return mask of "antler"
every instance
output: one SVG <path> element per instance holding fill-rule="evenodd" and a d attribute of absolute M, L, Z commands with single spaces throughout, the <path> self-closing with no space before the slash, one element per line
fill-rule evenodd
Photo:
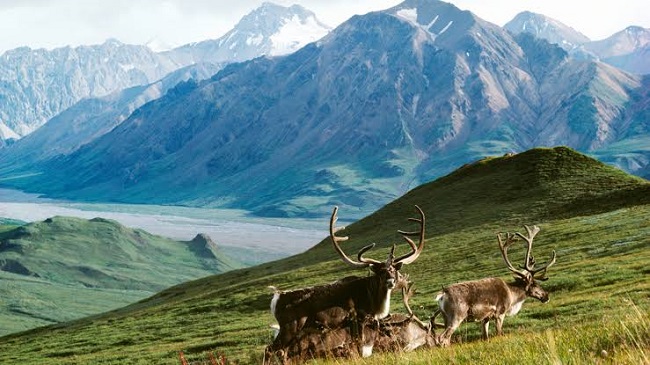
<path fill-rule="evenodd" d="M 371 259 L 367 259 L 362 257 L 363 253 L 373 248 L 376 245 L 373 243 L 364 247 L 359 251 L 358 256 L 358 262 L 348 257 L 339 246 L 339 242 L 348 240 L 349 236 L 338 237 L 334 234 L 339 231 L 345 229 L 345 227 L 335 227 L 338 218 L 337 216 L 338 208 L 339 207 L 335 206 L 330 220 L 330 237 L 332 241 L 334 249 L 340 256 L 342 260 L 351 266 L 356 268 L 363 267 L 367 267 L 374 264 L 380 264 L 381 262 Z"/>
<path fill-rule="evenodd" d="M 425 227 L 425 216 L 422 210 L 419 206 L 415 205 L 415 207 L 419 213 L 420 218 L 408 218 L 409 221 L 418 222 L 420 226 L 420 231 L 410 231 L 410 232 L 399 230 L 398 231 L 408 243 L 412 250 L 410 253 L 401 256 L 394 260 L 394 264 L 400 263 L 405 264 L 409 264 L 413 262 L 418 258 L 422 251 L 424 247 Z M 417 247 L 411 238 L 408 238 L 412 236 L 419 236 L 419 242 Z"/>
<path fill-rule="evenodd" d="M 553 250 L 551 259 L 547 264 L 540 268 L 535 269 L 535 260 L 531 254 L 534 237 L 539 233 L 540 229 L 539 227 L 535 225 L 531 227 L 524 225 L 527 232 L 527 237 L 517 231 L 515 234 L 510 233 L 506 233 L 505 243 L 502 238 L 502 233 L 498 233 L 497 236 L 501 252 L 504 259 L 509 270 L 516 274 L 525 278 L 533 278 L 538 272 L 543 272 L 542 276 L 538 279 L 545 280 L 544 275 L 549 267 L 555 263 L 556 257 L 555 249 Z M 526 241 L 526 254 L 522 270 L 517 269 L 512 265 L 507 256 L 507 251 L 510 245 L 515 242 L 515 237 L 519 237 Z"/>
<path fill-rule="evenodd" d="M 509 233 L 505 233 L 505 242 L 502 238 L 502 233 L 497 233 L 497 237 L 499 245 L 500 250 L 508 269 L 514 273 L 520 276 L 525 278 L 529 276 L 530 274 L 524 271 L 516 269 L 512 264 L 508 258 L 507 253 L 508 248 L 517 240 L 515 234 Z"/>
<path fill-rule="evenodd" d="M 406 280 L 407 280 L 404 286 L 402 286 L 402 295 L 403 303 L 405 307 L 410 318 L 420 325 L 423 329 L 431 330 L 431 323 L 424 323 L 415 315 L 410 307 L 409 302 L 410 298 L 415 294 L 415 290 L 413 288 L 413 283 L 409 281 L 407 276 Z"/>
<path fill-rule="evenodd" d="M 527 237 L 517 231 L 516 235 L 527 241 L 527 247 L 526 256 L 524 264 L 525 269 L 533 276 L 540 272 L 543 272 L 539 280 L 543 280 L 547 279 L 544 276 L 547 269 L 555 263 L 556 259 L 556 253 L 554 249 L 552 252 L 552 256 L 550 261 L 545 265 L 540 268 L 535 269 L 535 260 L 531 255 L 533 240 L 535 236 L 539 233 L 540 229 L 538 226 L 534 225 L 532 228 L 526 225 L 524 226 L 527 232 Z"/>

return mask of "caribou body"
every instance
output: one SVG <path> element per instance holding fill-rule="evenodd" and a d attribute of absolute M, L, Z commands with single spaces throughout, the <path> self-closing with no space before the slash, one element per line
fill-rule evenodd
<path fill-rule="evenodd" d="M 377 321 L 373 316 L 366 316 L 358 329 L 359 333 L 355 333 L 355 326 L 345 325 L 335 328 L 327 328 L 323 329 L 306 327 L 301 331 L 286 349 L 286 358 L 294 362 L 302 362 L 316 358 L 331 357 L 367 357 L 376 352 L 411 351 L 422 346 L 433 347 L 435 343 L 435 337 L 430 323 L 424 323 L 415 316 L 407 302 L 414 293 L 411 285 L 404 276 L 397 285 L 402 291 L 403 302 L 408 314 L 392 314 Z"/>
<path fill-rule="evenodd" d="M 444 319 L 445 330 L 440 336 L 438 340 L 441 346 L 448 346 L 453 333 L 463 321 L 481 321 L 483 338 L 487 340 L 489 323 L 491 319 L 495 320 L 497 335 L 502 334 L 502 327 L 505 316 L 518 314 L 524 301 L 529 297 L 535 298 L 544 303 L 549 301 L 548 293 L 538 284 L 537 280 L 546 280 L 545 274 L 547 269 L 555 263 L 556 257 L 554 250 L 551 259 L 547 264 L 540 268 L 534 269 L 535 262 L 531 254 L 533 239 L 540 229 L 536 226 L 531 227 L 525 226 L 527 237 L 520 233 L 497 234 L 499 247 L 507 267 L 515 276 L 514 282 L 506 282 L 499 278 L 487 278 L 479 280 L 458 283 L 445 287 L 436 297 L 439 307 L 432 317 L 432 324 L 437 315 L 441 313 Z M 523 268 L 518 270 L 510 262 L 507 255 L 508 248 L 516 241 L 517 237 L 522 238 L 527 244 L 526 255 Z"/>
<path fill-rule="evenodd" d="M 334 208 L 330 221 L 330 236 L 334 249 L 345 263 L 356 268 L 370 268 L 373 275 L 365 277 L 350 276 L 329 284 L 288 291 L 281 291 L 273 288 L 274 292 L 271 302 L 271 310 L 279 326 L 279 331 L 272 344 L 266 348 L 265 357 L 280 353 L 280 358 L 286 358 L 287 349 L 303 347 L 295 342 L 301 338 L 311 340 L 303 332 L 312 332 L 316 329 L 325 333 L 332 333 L 331 338 L 342 337 L 339 327 L 345 327 L 351 336 L 363 342 L 365 323 L 368 317 L 376 321 L 389 315 L 391 293 L 401 278 L 399 271 L 403 265 L 413 263 L 421 253 L 424 247 L 424 238 L 425 216 L 421 209 L 416 206 L 421 218 L 409 218 L 410 221 L 419 222 L 420 230 L 411 232 L 398 231 L 411 247 L 411 251 L 399 257 L 394 257 L 395 245 L 391 250 L 385 262 L 363 257 L 365 253 L 374 247 L 374 243 L 364 247 L 357 253 L 357 261 L 348 257 L 340 247 L 340 243 L 349 237 L 340 237 L 335 234 L 345 227 L 336 227 L 338 207 Z M 419 236 L 418 246 L 412 241 L 412 236 Z"/>

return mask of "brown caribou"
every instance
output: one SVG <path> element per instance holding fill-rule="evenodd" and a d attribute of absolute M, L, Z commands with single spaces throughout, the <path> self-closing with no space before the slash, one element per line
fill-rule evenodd
<path fill-rule="evenodd" d="M 315 358 L 338 357 L 368 357 L 374 352 L 411 351 L 424 345 L 431 347 L 435 346 L 434 335 L 431 329 L 431 324 L 420 321 L 411 310 L 408 301 L 413 294 L 412 283 L 408 282 L 407 275 L 403 275 L 395 289 L 401 286 L 403 302 L 408 314 L 391 314 L 383 319 L 377 320 L 371 315 L 364 318 L 360 336 L 355 336 L 351 326 L 344 325 L 333 329 L 304 328 L 286 349 L 286 359 L 294 363 L 301 363 Z"/>
<path fill-rule="evenodd" d="M 368 316 L 377 320 L 385 317 L 389 314 L 391 293 L 400 279 L 399 270 L 405 265 L 414 262 L 419 256 L 424 248 L 425 216 L 422 210 L 416 205 L 420 218 L 409 218 L 409 221 L 418 222 L 421 229 L 411 232 L 399 231 L 411 248 L 410 253 L 394 258 L 394 244 L 385 262 L 363 257 L 366 252 L 374 247 L 373 243 L 362 248 L 357 255 L 357 261 L 348 257 L 340 247 L 340 242 L 346 241 L 349 237 L 340 237 L 335 234 L 346 227 L 336 227 L 338 207 L 334 207 L 330 220 L 330 238 L 334 249 L 345 263 L 355 268 L 370 268 L 373 275 L 365 277 L 349 276 L 329 284 L 288 291 L 281 291 L 272 287 L 274 293 L 271 303 L 271 311 L 278 323 L 279 330 L 274 340 L 265 350 L 265 358 L 278 354 L 281 359 L 286 357 L 286 351 L 305 328 L 326 331 L 348 326 L 354 337 L 363 342 L 364 322 Z M 419 236 L 419 241 L 417 246 L 410 237 Z"/>
<path fill-rule="evenodd" d="M 482 321 L 482 335 L 484 339 L 488 338 L 489 319 L 495 319 L 497 335 L 501 335 L 503 321 L 506 315 L 517 315 L 527 297 L 535 298 L 544 303 L 549 301 L 548 293 L 538 284 L 537 280 L 543 281 L 548 279 L 545 275 L 547 269 L 556 262 L 556 254 L 553 249 L 551 260 L 541 268 L 534 268 L 535 261 L 531 253 L 534 238 L 541 229 L 536 226 L 524 226 L 527 232 L 527 237 L 518 232 L 514 234 L 506 233 L 503 238 L 501 233 L 497 234 L 498 243 L 502 255 L 508 269 L 515 274 L 514 282 L 508 283 L 499 278 L 487 278 L 479 280 L 457 283 L 443 288 L 436 298 L 439 308 L 432 316 L 431 322 L 434 323 L 436 316 L 441 312 L 444 318 L 445 329 L 438 339 L 441 346 L 448 346 L 453 333 L 464 320 Z M 506 250 L 517 240 L 517 236 L 521 238 L 527 243 L 524 265 L 521 269 L 515 268 L 508 258 Z"/>

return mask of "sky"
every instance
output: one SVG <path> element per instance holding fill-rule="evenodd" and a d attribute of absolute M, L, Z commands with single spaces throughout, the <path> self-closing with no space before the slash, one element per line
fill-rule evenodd
<path fill-rule="evenodd" d="M 36 0 L 0 0 L 0 52 L 23 46 L 52 49 L 57 47 L 99 44 L 110 38 L 131 44 L 145 44 L 151 41 L 170 47 L 210 39 L 218 38 L 234 27 L 241 18 L 262 4 L 262 0 Z M 481 18 L 502 26 L 520 12 L 526 10 L 546 15 L 574 28 L 594 40 L 603 39 L 631 25 L 637 25 L 650 29 L 650 12 L 647 5 L 647 0 L 448 0 L 463 10 L 469 10 Z M 388 8 L 403 2 L 395 0 L 270 0 L 279 5 L 299 4 L 314 12 L 321 22 L 334 27 L 355 15 Z"/>

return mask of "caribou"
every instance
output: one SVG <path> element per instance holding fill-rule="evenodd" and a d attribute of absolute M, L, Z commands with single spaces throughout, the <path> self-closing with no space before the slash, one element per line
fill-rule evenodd
<path fill-rule="evenodd" d="M 386 262 L 364 257 L 365 253 L 374 247 L 372 243 L 360 249 L 355 260 L 346 255 L 340 246 L 341 242 L 348 240 L 348 236 L 335 236 L 346 227 L 336 227 L 338 207 L 334 207 L 330 220 L 329 234 L 334 250 L 345 263 L 354 268 L 369 268 L 374 274 L 366 277 L 350 276 L 328 284 L 288 291 L 281 291 L 271 287 L 274 292 L 270 307 L 273 315 L 277 321 L 279 330 L 274 340 L 265 350 L 265 358 L 269 358 L 276 354 L 282 359 L 286 359 L 288 348 L 301 346 L 291 344 L 301 337 L 301 332 L 305 329 L 317 329 L 323 333 L 343 327 L 349 328 L 350 333 L 363 344 L 365 321 L 369 317 L 376 321 L 389 315 L 391 293 L 401 278 L 399 270 L 405 265 L 412 263 L 419 257 L 424 247 L 425 225 L 425 215 L 419 207 L 415 205 L 420 217 L 407 219 L 419 223 L 419 231 L 398 231 L 409 245 L 412 251 L 395 258 L 395 244 L 391 249 Z M 420 237 L 417 246 L 411 237 Z"/>
<path fill-rule="evenodd" d="M 548 293 L 536 282 L 547 280 L 546 271 L 556 262 L 556 254 L 553 249 L 550 261 L 541 267 L 535 268 L 535 261 L 531 253 L 534 238 L 541 229 L 536 226 L 524 226 L 527 232 L 526 236 L 518 232 L 514 234 L 508 233 L 497 233 L 497 239 L 501 253 L 507 267 L 514 275 L 514 282 L 508 283 L 499 278 L 487 278 L 479 280 L 457 283 L 443 288 L 436 298 L 439 308 L 430 319 L 433 324 L 437 315 L 442 313 L 444 320 L 445 329 L 437 339 L 441 346 L 448 346 L 453 333 L 464 320 L 482 322 L 482 339 L 488 339 L 489 319 L 495 319 L 497 335 L 502 335 L 502 325 L 506 315 L 512 316 L 518 314 L 527 296 L 540 300 L 543 304 L 549 301 Z M 513 266 L 508 258 L 507 250 L 519 237 L 526 242 L 526 250 L 524 266 L 518 269 Z"/>
<path fill-rule="evenodd" d="M 402 295 L 403 303 L 408 314 L 393 314 L 379 322 L 379 324 L 371 342 L 373 351 L 381 352 L 412 351 L 422 346 L 433 347 L 436 343 L 433 330 L 434 322 L 430 322 L 426 323 L 420 320 L 413 312 L 408 302 L 415 292 L 413 288 L 412 283 L 405 279 L 405 283 L 402 287 Z M 366 348 L 370 347 L 367 343 Z"/>
<path fill-rule="evenodd" d="M 403 302 L 408 314 L 396 314 L 392 313 L 383 319 L 377 320 L 372 316 L 366 316 L 360 329 L 362 333 L 356 336 L 351 326 L 344 325 L 340 327 L 330 329 L 304 328 L 286 349 L 286 358 L 295 363 L 301 363 L 315 358 L 338 357 L 368 357 L 374 352 L 412 351 L 422 346 L 435 347 L 435 341 L 431 323 L 424 323 L 413 313 L 408 302 L 414 292 L 406 274 L 400 279 L 395 288 L 401 288 Z"/>

